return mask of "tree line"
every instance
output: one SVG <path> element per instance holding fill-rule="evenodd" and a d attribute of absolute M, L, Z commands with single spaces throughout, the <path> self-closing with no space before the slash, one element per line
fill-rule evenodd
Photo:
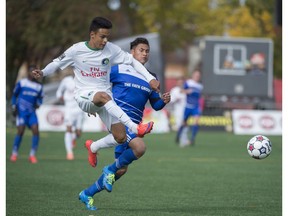
<path fill-rule="evenodd" d="M 220 35 L 227 34 L 231 36 L 272 38 L 274 42 L 274 73 L 276 77 L 282 78 L 282 38 L 281 33 L 275 31 L 275 0 L 248 0 L 244 1 L 234 0 L 120 0 L 121 6 L 118 10 L 111 10 L 108 4 L 109 0 L 60 0 L 6 0 L 6 84 L 8 94 L 13 89 L 19 68 L 25 62 L 43 67 L 75 42 L 90 39 L 88 30 L 91 19 L 96 16 L 103 16 L 111 20 L 113 25 L 111 40 L 151 32 L 160 32 L 163 54 L 191 45 L 196 37 L 207 35 Z"/>

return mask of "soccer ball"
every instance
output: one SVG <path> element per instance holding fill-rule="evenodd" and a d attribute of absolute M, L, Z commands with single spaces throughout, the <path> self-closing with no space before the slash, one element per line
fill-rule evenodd
<path fill-rule="evenodd" d="M 263 159 L 269 156 L 272 150 L 272 144 L 270 140 L 266 137 L 262 135 L 256 135 L 250 139 L 247 145 L 247 149 L 249 154 L 252 158 L 259 159 Z"/>

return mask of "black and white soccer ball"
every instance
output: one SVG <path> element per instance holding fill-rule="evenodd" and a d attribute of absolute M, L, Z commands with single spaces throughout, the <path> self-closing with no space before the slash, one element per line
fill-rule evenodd
<path fill-rule="evenodd" d="M 247 145 L 247 149 L 249 154 L 252 158 L 259 159 L 263 159 L 269 156 L 272 150 L 272 144 L 270 140 L 265 136 L 261 135 L 256 135 L 250 139 Z"/>

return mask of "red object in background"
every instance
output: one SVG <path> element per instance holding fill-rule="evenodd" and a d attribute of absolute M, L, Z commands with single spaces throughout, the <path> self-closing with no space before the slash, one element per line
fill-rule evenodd
<path fill-rule="evenodd" d="M 165 92 L 167 92 L 171 90 L 171 89 L 177 85 L 177 78 L 166 78 L 165 81 L 165 85 L 166 89 Z"/>
<path fill-rule="evenodd" d="M 282 80 L 278 79 L 274 79 L 273 82 L 274 91 L 274 95 L 276 106 L 277 109 L 282 110 Z"/>

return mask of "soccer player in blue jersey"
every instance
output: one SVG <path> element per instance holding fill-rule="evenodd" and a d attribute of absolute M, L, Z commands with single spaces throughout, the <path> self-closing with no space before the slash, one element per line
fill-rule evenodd
<path fill-rule="evenodd" d="M 190 146 L 195 144 L 195 139 L 198 132 L 199 126 L 199 118 L 201 114 L 201 107 L 199 102 L 201 97 L 201 93 L 203 88 L 203 86 L 200 82 L 201 76 L 201 74 L 199 70 L 195 70 L 192 74 L 191 79 L 186 80 L 183 86 L 183 88 L 182 92 L 186 94 L 186 106 L 185 106 L 183 122 L 181 126 L 177 132 L 176 142 L 178 143 L 184 129 L 184 128 L 188 126 L 187 123 L 189 117 L 193 116 L 194 118 L 194 122 L 192 126 L 190 127 L 191 135 L 189 142 Z"/>
<path fill-rule="evenodd" d="M 114 100 L 133 121 L 138 124 L 142 121 L 143 113 L 146 104 L 148 100 L 154 110 L 161 110 L 166 104 L 170 102 L 170 93 L 164 93 L 161 98 L 159 94 L 152 90 L 149 84 L 141 74 L 137 73 L 131 65 L 120 64 L 112 67 L 110 78 Z M 136 136 L 138 135 L 134 133 L 126 127 L 127 139 L 126 143 L 121 145 L 117 145 L 115 149 L 115 161 L 113 164 L 104 167 L 103 172 L 99 179 L 86 189 L 80 192 L 79 199 L 85 204 L 87 209 L 92 210 L 96 210 L 96 208 L 93 204 L 94 201 L 93 196 L 104 189 L 111 193 L 112 189 L 112 184 L 125 174 L 129 164 L 143 156 L 146 150 L 145 144 L 142 138 Z M 148 40 L 145 38 L 136 38 L 130 45 L 132 56 L 144 65 L 148 61 L 150 48 Z M 106 145 L 98 146 L 94 145 L 90 148 L 99 150 L 99 149 L 114 146 L 107 142 Z M 90 163 L 92 167 L 95 165 Z"/>
<path fill-rule="evenodd" d="M 39 141 L 38 118 L 37 120 L 36 109 L 42 104 L 43 92 L 43 86 L 34 79 L 32 75 L 32 71 L 37 68 L 34 66 L 30 66 L 28 70 L 28 77 L 21 80 L 17 83 L 14 89 L 12 99 L 12 111 L 14 116 L 16 117 L 17 133 L 15 137 L 14 142 L 12 153 L 10 159 L 12 162 L 16 162 L 18 157 L 18 152 L 24 133 L 26 125 L 31 129 L 32 133 L 32 144 L 30 152 L 29 161 L 32 163 L 37 163 L 37 159 L 35 155 L 38 147 Z"/>

